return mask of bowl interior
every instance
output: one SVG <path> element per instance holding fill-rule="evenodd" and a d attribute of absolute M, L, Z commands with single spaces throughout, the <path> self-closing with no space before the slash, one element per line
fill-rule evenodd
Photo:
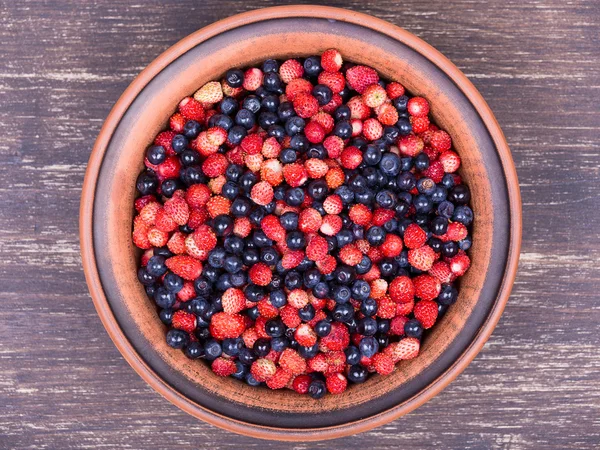
<path fill-rule="evenodd" d="M 136 350 L 139 359 L 177 393 L 189 410 L 204 409 L 236 420 L 264 426 L 297 429 L 331 427 L 375 415 L 407 401 L 450 368 L 462 352 L 466 350 L 487 317 L 496 300 L 507 262 L 510 225 L 507 184 L 496 147 L 476 109 L 458 86 L 430 60 L 403 43 L 373 29 L 346 22 L 314 18 L 293 17 L 250 23 L 225 31 L 197 45 L 170 63 L 137 95 L 117 125 L 105 153 L 96 187 L 93 209 L 93 242 L 102 288 L 119 327 Z M 344 394 L 316 401 L 287 390 L 276 391 L 252 388 L 234 379 L 217 377 L 203 362 L 190 361 L 180 351 L 169 348 L 164 339 L 164 328 L 136 276 L 138 255 L 131 241 L 135 179 L 142 168 L 144 150 L 164 127 L 182 97 L 192 94 L 201 85 L 220 76 L 232 66 L 244 67 L 268 58 L 285 58 L 315 54 L 332 47 L 338 48 L 346 60 L 369 65 L 377 69 L 383 77 L 401 82 L 412 93 L 429 98 L 434 121 L 451 134 L 455 146 L 462 159 L 461 174 L 471 189 L 475 221 L 473 227 L 472 267 L 461 281 L 459 298 L 424 340 L 420 356 L 414 360 L 400 363 L 392 376 L 372 376 L 364 385 L 350 387 Z"/>

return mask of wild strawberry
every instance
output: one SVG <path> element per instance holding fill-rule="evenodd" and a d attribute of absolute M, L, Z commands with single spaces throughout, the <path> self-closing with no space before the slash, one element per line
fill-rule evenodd
<path fill-rule="evenodd" d="M 206 131 L 202 131 L 198 136 L 192 143 L 192 147 L 196 150 L 203 156 L 205 157 L 211 154 L 217 153 L 219 149 L 219 146 L 214 144 L 208 139 L 208 135 Z"/>
<path fill-rule="evenodd" d="M 346 72 L 346 77 L 347 81 L 351 88 L 358 92 L 360 94 L 362 94 L 368 86 L 378 83 L 379 79 L 377 72 L 373 69 L 366 66 L 358 65 L 348 69 Z"/>
<path fill-rule="evenodd" d="M 439 294 L 441 289 L 441 285 L 440 281 L 429 275 L 425 274 L 417 276 L 413 279 L 413 283 L 415 288 L 415 295 L 422 300 L 432 300 L 436 298 Z"/>
<path fill-rule="evenodd" d="M 243 334 L 246 327 L 244 317 L 238 314 L 231 314 L 224 312 L 218 312 L 212 316 L 209 328 L 210 334 L 215 338 L 220 340 L 228 338 L 236 338 Z"/>
<path fill-rule="evenodd" d="M 408 360 L 413 359 L 419 354 L 420 346 L 420 341 L 416 338 L 404 338 L 398 342 L 390 344 L 384 351 L 384 353 L 388 354 L 392 359 L 395 363 L 401 360 Z"/>
<path fill-rule="evenodd" d="M 222 357 L 217 357 L 211 364 L 211 368 L 213 372 L 217 375 L 222 377 L 226 377 L 231 375 L 236 372 L 237 368 L 235 362 L 229 359 Z"/>
<path fill-rule="evenodd" d="M 319 353 L 307 361 L 309 369 L 314 372 L 318 372 L 325 373 L 328 369 L 328 364 L 327 357 L 325 353 Z"/>
<path fill-rule="evenodd" d="M 259 154 L 246 154 L 244 158 L 244 162 L 248 169 L 249 169 L 253 172 L 259 172 L 262 166 L 264 159 L 262 155 L 263 154 L 257 153 Z"/>
<path fill-rule="evenodd" d="M 185 117 L 181 114 L 179 113 L 175 113 L 170 117 L 169 121 L 169 125 L 170 129 L 178 133 L 180 133 L 183 131 L 186 121 Z"/>
<path fill-rule="evenodd" d="M 410 121 L 412 128 L 413 132 L 418 134 L 424 132 L 429 129 L 430 122 L 428 116 L 424 116 L 418 117 L 412 116 L 410 117 Z"/>
<path fill-rule="evenodd" d="M 303 118 L 308 118 L 317 113 L 319 109 L 319 105 L 316 98 L 309 94 L 305 94 L 301 93 L 296 96 L 293 102 L 294 110 L 296 111 L 297 115 Z"/>
<path fill-rule="evenodd" d="M 316 262 L 316 265 L 318 269 L 321 273 L 326 275 L 333 272 L 335 269 L 337 265 L 336 258 L 331 255 L 327 255 L 327 256 L 320 260 Z"/>
<path fill-rule="evenodd" d="M 322 142 L 325 137 L 326 132 L 323 126 L 317 122 L 312 120 L 305 126 L 304 133 L 309 142 L 316 144 Z"/>
<path fill-rule="evenodd" d="M 350 119 L 350 124 L 352 128 L 352 137 L 357 137 L 361 135 L 363 131 L 363 124 L 362 120 L 358 119 Z"/>
<path fill-rule="evenodd" d="M 328 157 L 334 159 L 340 157 L 344 148 L 344 142 L 340 137 L 336 136 L 329 136 L 324 140 L 323 145 L 328 153 Z"/>
<path fill-rule="evenodd" d="M 345 264 L 352 266 L 356 266 L 361 261 L 363 256 L 361 251 L 353 244 L 348 244 L 342 248 L 339 252 L 339 259 Z"/>
<path fill-rule="evenodd" d="M 343 203 L 341 198 L 338 194 L 334 194 L 329 196 L 324 200 L 323 205 L 323 209 L 329 214 L 340 214 L 343 210 Z"/>
<path fill-rule="evenodd" d="M 193 234 L 189 234 L 185 239 L 185 253 L 201 261 L 206 260 L 208 256 L 208 251 L 200 249 L 196 244 Z"/>
<path fill-rule="evenodd" d="M 429 102 L 425 98 L 421 97 L 414 97 L 409 100 L 407 105 L 407 109 L 410 115 L 418 117 L 425 116 L 429 113 Z"/>
<path fill-rule="evenodd" d="M 186 280 L 194 280 L 199 277 L 202 271 L 202 266 L 201 262 L 189 256 L 178 255 L 168 258 L 165 262 L 166 265 L 172 272 Z"/>
<path fill-rule="evenodd" d="M 263 139 L 257 134 L 252 134 L 245 136 L 242 140 L 240 145 L 244 152 L 249 155 L 255 155 L 261 153 L 263 145 Z"/>
<path fill-rule="evenodd" d="M 308 180 L 308 175 L 305 168 L 303 164 L 297 163 L 293 163 L 291 164 L 287 164 L 283 166 L 283 175 L 287 183 L 292 187 L 298 187 L 304 184 Z"/>
<path fill-rule="evenodd" d="M 306 347 L 310 347 L 314 345 L 317 341 L 317 336 L 312 328 L 308 324 L 304 323 L 298 326 L 295 331 L 294 336 L 299 345 Z"/>
<path fill-rule="evenodd" d="M 177 294 L 178 301 L 179 300 L 183 302 L 186 302 L 192 299 L 197 295 L 194 288 L 194 284 L 190 281 L 185 281 L 183 287 Z"/>
<path fill-rule="evenodd" d="M 244 74 L 243 89 L 250 91 L 254 91 L 258 89 L 263 83 L 263 73 L 260 69 L 256 68 L 248 68 Z"/>
<path fill-rule="evenodd" d="M 225 79 L 224 79 L 222 80 L 221 81 L 221 87 L 224 95 L 226 96 L 233 97 L 237 97 L 244 92 L 243 88 L 241 87 L 234 88 L 230 86 L 227 83 Z"/>
<path fill-rule="evenodd" d="M 168 200 L 164 204 L 164 209 L 165 213 L 171 217 L 178 225 L 185 225 L 188 220 L 190 211 L 187 203 L 184 198 L 174 196 Z"/>
<path fill-rule="evenodd" d="M 381 138 L 383 134 L 383 128 L 380 122 L 374 118 L 364 120 L 363 124 L 362 133 L 367 140 L 374 141 Z"/>
<path fill-rule="evenodd" d="M 157 213 L 163 208 L 158 202 L 150 202 L 143 207 L 139 213 L 139 216 L 146 225 L 151 226 L 155 224 L 156 220 Z"/>
<path fill-rule="evenodd" d="M 296 96 L 300 94 L 311 94 L 312 92 L 313 86 L 311 82 L 303 78 L 295 78 L 287 84 L 285 89 L 287 100 L 293 102 Z"/>
<path fill-rule="evenodd" d="M 444 170 L 443 166 L 440 161 L 431 161 L 429 168 L 422 172 L 423 176 L 430 178 L 436 183 L 440 183 L 444 175 Z"/>
<path fill-rule="evenodd" d="M 332 394 L 341 394 L 346 390 L 347 386 L 347 379 L 341 373 L 338 373 L 327 376 L 326 381 L 326 386 L 328 391 Z"/>
<path fill-rule="evenodd" d="M 206 205 L 211 195 L 210 191 L 206 185 L 200 184 L 195 184 L 188 187 L 185 195 L 185 199 L 188 204 L 191 208 L 200 208 Z"/>
<path fill-rule="evenodd" d="M 377 208 L 373 213 L 372 224 L 376 226 L 382 226 L 390 220 L 395 217 L 395 213 L 393 210 L 381 208 Z"/>
<path fill-rule="evenodd" d="M 196 315 L 180 310 L 174 313 L 172 317 L 172 325 L 174 328 L 182 330 L 191 333 L 195 330 L 197 321 L 196 320 Z"/>
<path fill-rule="evenodd" d="M 403 241 L 405 246 L 409 249 L 413 249 L 418 248 L 424 245 L 427 240 L 427 233 L 418 225 L 412 222 L 406 229 L 404 233 Z"/>
<path fill-rule="evenodd" d="M 369 225 L 372 219 L 372 214 L 370 210 L 366 205 L 360 204 L 355 204 L 351 206 L 349 212 L 349 216 L 352 222 L 362 226 L 366 226 Z"/>
<path fill-rule="evenodd" d="M 397 82 L 391 82 L 387 84 L 386 89 L 387 94 L 390 99 L 395 99 L 405 94 L 405 90 L 404 86 Z"/>
<path fill-rule="evenodd" d="M 322 218 L 320 214 L 316 209 L 312 208 L 305 208 L 300 214 L 298 220 L 298 229 L 305 233 L 314 233 L 318 231 L 322 223 Z"/>
<path fill-rule="evenodd" d="M 344 183 L 345 176 L 343 170 L 338 167 L 333 167 L 335 168 L 330 168 L 328 172 L 325 177 L 326 182 L 329 189 L 335 189 L 340 186 Z"/>
<path fill-rule="evenodd" d="M 401 238 L 397 235 L 388 233 L 385 238 L 384 243 L 380 247 L 381 250 L 384 256 L 390 258 L 396 257 L 400 255 L 403 247 Z"/>
<path fill-rule="evenodd" d="M 380 248 L 376 247 L 371 247 L 368 252 L 367 255 L 369 258 L 373 263 L 377 263 L 383 259 L 383 253 Z"/>
<path fill-rule="evenodd" d="M 404 329 L 406 322 L 408 322 L 408 318 L 404 316 L 400 315 L 396 311 L 396 316 L 390 322 L 390 328 L 389 333 L 390 335 L 401 336 L 405 334 Z"/>
<path fill-rule="evenodd" d="M 448 225 L 446 233 L 443 235 L 442 240 L 447 241 L 459 241 L 464 239 L 468 236 L 468 231 L 465 225 L 459 222 L 453 222 Z"/>
<path fill-rule="evenodd" d="M 460 276 L 464 275 L 470 266 L 470 258 L 463 252 L 451 258 L 449 262 L 449 266 L 452 272 L 456 276 Z"/>
<path fill-rule="evenodd" d="M 203 104 L 212 104 L 220 102 L 223 98 L 223 93 L 222 88 L 220 83 L 216 81 L 212 81 L 207 83 L 194 93 L 194 99 Z"/>
<path fill-rule="evenodd" d="M 280 309 L 280 315 L 281 319 L 285 325 L 289 328 L 296 328 L 302 323 L 302 319 L 300 317 L 296 308 L 290 305 L 286 305 Z"/>
<path fill-rule="evenodd" d="M 377 114 L 377 118 L 382 125 L 389 126 L 393 126 L 398 122 L 399 118 L 398 111 L 392 105 L 388 103 L 384 103 L 378 108 L 376 112 Z"/>
<path fill-rule="evenodd" d="M 191 97 L 186 97 L 179 103 L 178 108 L 180 113 L 186 118 L 190 120 L 194 120 L 201 123 L 205 117 L 205 113 L 203 105 L 198 101 Z"/>
<path fill-rule="evenodd" d="M 413 312 L 416 319 L 422 324 L 424 329 L 428 329 L 432 327 L 435 323 L 437 319 L 438 314 L 438 310 L 437 303 L 433 301 L 429 300 L 422 300 L 415 304 Z"/>
<path fill-rule="evenodd" d="M 220 175 L 216 177 L 209 180 L 208 185 L 208 186 L 212 193 L 216 195 L 220 195 L 222 193 L 222 189 L 227 180 L 225 176 L 224 175 Z"/>
<path fill-rule="evenodd" d="M 292 389 L 300 394 L 306 394 L 313 379 L 308 375 L 300 375 L 295 377 L 292 383 Z"/>
<path fill-rule="evenodd" d="M 253 201 L 257 204 L 263 206 L 267 205 L 273 200 L 274 194 L 273 188 L 270 183 L 266 181 L 262 181 L 257 183 L 252 187 L 250 196 Z"/>
<path fill-rule="evenodd" d="M 244 345 L 248 348 L 252 348 L 255 342 L 259 339 L 259 335 L 254 327 L 250 328 L 248 328 L 244 330 L 241 336 L 242 340 L 244 341 Z M 239 316 L 242 317 L 244 316 Z"/>
<path fill-rule="evenodd" d="M 281 79 L 285 84 L 290 83 L 294 79 L 302 77 L 304 73 L 304 69 L 302 65 L 297 60 L 293 59 L 289 59 L 282 64 L 279 69 L 279 74 Z"/>
<path fill-rule="evenodd" d="M 220 196 L 213 196 L 208 200 L 206 207 L 209 214 L 212 219 L 219 215 L 224 214 L 228 214 L 231 206 L 231 201 L 224 197 Z"/>
<path fill-rule="evenodd" d="M 234 226 L 233 233 L 237 236 L 243 238 L 247 237 L 251 233 L 252 227 L 251 223 L 247 217 L 239 217 L 234 220 Z"/>
<path fill-rule="evenodd" d="M 448 173 L 452 173 L 456 172 L 459 168 L 461 163 L 461 159 L 455 152 L 451 151 L 446 151 L 440 155 L 438 160 L 442 165 L 444 169 L 444 172 Z"/>
<path fill-rule="evenodd" d="M 323 178 L 328 172 L 329 168 L 325 162 L 319 159 L 315 158 L 311 158 L 306 160 L 304 164 L 305 164 L 306 171 L 309 177 L 314 179 Z"/>
<path fill-rule="evenodd" d="M 324 71 L 319 74 L 318 79 L 318 83 L 326 86 L 330 88 L 334 94 L 338 94 L 344 89 L 346 82 L 343 75 L 338 72 L 328 72 Z"/>
<path fill-rule="evenodd" d="M 412 301 L 414 297 L 415 293 L 415 288 L 413 283 L 411 279 L 407 276 L 399 276 L 394 279 L 390 284 L 389 289 L 389 294 L 393 301 L 400 303 L 404 303 Z"/>
<path fill-rule="evenodd" d="M 152 248 L 152 245 L 148 239 L 148 233 L 149 229 L 145 224 L 139 227 L 135 227 L 133 232 L 132 237 L 133 242 L 138 248 L 146 250 Z"/>
<path fill-rule="evenodd" d="M 448 263 L 443 261 L 439 261 L 434 263 L 432 267 L 428 272 L 428 274 L 437 279 L 441 283 L 449 283 L 453 281 L 456 277 L 449 267 Z"/>
<path fill-rule="evenodd" d="M 448 151 L 452 145 L 452 141 L 450 135 L 446 132 L 442 130 L 438 130 L 433 132 L 430 139 L 430 143 L 431 147 L 441 153 Z"/>
<path fill-rule="evenodd" d="M 223 145 L 227 140 L 228 135 L 226 130 L 220 127 L 211 127 L 206 132 L 206 138 L 212 145 L 217 146 Z"/>
<path fill-rule="evenodd" d="M 396 303 L 388 296 L 383 296 L 377 300 L 378 307 L 377 312 L 377 316 L 384 319 L 390 319 L 396 316 Z"/>
<path fill-rule="evenodd" d="M 266 385 L 271 389 L 281 389 L 287 386 L 293 375 L 288 371 L 282 368 L 277 368 L 277 369 L 274 375 L 266 381 Z"/>
<path fill-rule="evenodd" d="M 362 95 L 363 100 L 366 105 L 371 108 L 376 108 L 382 105 L 387 99 L 387 95 L 386 91 L 383 87 L 378 84 L 372 84 L 365 89 Z"/>
<path fill-rule="evenodd" d="M 259 262 L 251 267 L 249 271 L 249 277 L 252 282 L 257 285 L 262 286 L 266 286 L 270 283 L 272 278 L 272 274 L 271 270 L 265 263 Z"/>
<path fill-rule="evenodd" d="M 148 230 L 147 236 L 148 240 L 153 247 L 161 247 L 167 244 L 169 238 L 169 234 L 156 228 L 153 227 Z"/>
<path fill-rule="evenodd" d="M 233 314 L 239 312 L 245 309 L 246 301 L 244 293 L 240 289 L 234 288 L 228 288 L 221 297 L 222 306 L 225 313 Z"/>
<path fill-rule="evenodd" d="M 432 248 L 426 245 L 422 246 L 422 247 L 410 250 L 408 253 L 408 260 L 410 265 L 419 270 L 423 271 L 427 271 L 431 269 L 436 258 L 436 254 Z"/>
<path fill-rule="evenodd" d="M 421 138 L 415 135 L 408 135 L 400 138 L 398 145 L 399 149 L 402 154 L 407 156 L 414 157 L 420 153 L 423 150 L 424 144 Z"/>
<path fill-rule="evenodd" d="M 361 150 L 354 146 L 351 146 L 344 148 L 341 154 L 341 163 L 344 168 L 352 170 L 356 169 L 362 162 L 363 158 Z"/>
<path fill-rule="evenodd" d="M 176 156 L 169 156 L 164 162 L 159 165 L 157 172 L 160 178 L 163 179 L 176 178 L 179 176 L 179 172 L 181 168 L 181 164 L 179 158 Z"/>
<path fill-rule="evenodd" d="M 329 114 L 325 112 L 321 111 L 311 117 L 311 122 L 317 123 L 323 127 L 325 134 L 329 134 L 333 130 L 335 123 L 333 117 Z M 308 135 L 306 130 L 308 126 L 308 124 L 305 128 L 305 133 L 310 142 L 313 142 Z M 323 138 L 321 140 L 317 142 L 322 142 Z"/>
<path fill-rule="evenodd" d="M 325 337 L 321 338 L 321 344 L 326 348 L 331 351 L 340 351 L 345 349 L 349 345 L 350 339 L 350 335 L 347 328 L 344 324 L 337 322 L 333 322 L 331 325 L 331 332 Z"/>
<path fill-rule="evenodd" d="M 372 363 L 375 368 L 376 372 L 382 375 L 388 375 L 392 373 L 395 369 L 395 365 L 392 357 L 384 353 L 376 353 L 372 359 Z"/>
<path fill-rule="evenodd" d="M 343 223 L 341 216 L 328 214 L 328 215 L 324 216 L 320 229 L 321 233 L 327 236 L 335 236 L 342 229 Z"/>
<path fill-rule="evenodd" d="M 306 257 L 313 261 L 318 261 L 326 256 L 328 252 L 328 244 L 326 239 L 321 236 L 315 235 L 309 242 L 306 248 Z"/>
<path fill-rule="evenodd" d="M 279 311 L 270 301 L 269 297 L 265 296 L 264 298 L 259 301 L 256 305 L 258 309 L 260 316 L 266 319 L 273 319 L 279 315 Z"/>
<path fill-rule="evenodd" d="M 415 304 L 414 299 L 407 302 L 401 303 L 397 303 L 396 306 L 396 315 L 399 316 L 407 316 L 412 313 Z"/>
<path fill-rule="evenodd" d="M 338 50 L 334 49 L 329 49 L 322 53 L 321 58 L 321 65 L 323 69 L 327 72 L 337 72 L 341 69 L 343 62 L 342 56 Z"/>
<path fill-rule="evenodd" d="M 327 366 L 327 370 L 325 371 L 325 375 L 331 375 L 337 373 L 343 372 L 346 367 L 346 354 L 342 351 L 331 351 L 326 354 Z"/>
<path fill-rule="evenodd" d="M 290 305 L 298 309 L 300 309 L 307 305 L 309 301 L 307 293 L 301 289 L 295 289 L 288 293 L 287 301 Z"/>
<path fill-rule="evenodd" d="M 282 261 L 282 267 L 287 270 L 290 270 L 296 267 L 301 263 L 304 258 L 304 253 L 300 250 L 295 251 L 290 251 L 283 254 Z"/>
<path fill-rule="evenodd" d="M 366 239 L 361 239 L 354 242 L 354 243 L 359 250 L 364 254 L 368 254 L 368 251 L 369 253 L 371 247 L 369 243 Z"/>
<path fill-rule="evenodd" d="M 279 360 L 279 365 L 284 369 L 294 375 L 298 375 L 304 373 L 307 367 L 306 362 L 298 353 L 298 352 L 290 348 L 286 348 L 282 353 Z"/>
<path fill-rule="evenodd" d="M 265 358 L 260 358 L 252 363 L 250 372 L 257 381 L 264 382 L 274 376 L 277 370 L 275 363 Z"/>
<path fill-rule="evenodd" d="M 156 202 L 156 199 L 154 195 L 146 195 L 135 200 L 134 204 L 135 208 L 138 213 L 143 209 L 143 207 L 152 202 Z"/>
<path fill-rule="evenodd" d="M 214 232 L 210 226 L 203 224 L 196 229 L 191 235 L 193 238 L 195 244 L 199 249 L 204 251 L 209 252 L 214 249 L 217 244 L 217 238 Z"/>
<path fill-rule="evenodd" d="M 365 120 L 369 118 L 371 114 L 370 108 L 365 104 L 361 96 L 357 96 L 352 98 L 348 101 L 346 105 L 350 108 L 351 114 L 351 119 L 356 119 Z"/>
<path fill-rule="evenodd" d="M 338 94 L 334 93 L 330 102 L 325 105 L 321 108 L 322 112 L 324 112 L 330 114 L 334 113 L 337 108 L 342 105 L 343 101 L 342 97 Z"/>
<path fill-rule="evenodd" d="M 371 290 L 370 296 L 375 299 L 376 299 L 380 298 L 386 294 L 388 288 L 388 284 L 386 280 L 380 278 L 380 279 L 373 280 L 370 284 Z"/>
<path fill-rule="evenodd" d="M 175 231 L 172 235 L 167 243 L 168 250 L 176 255 L 180 255 L 186 252 L 185 243 L 186 238 L 184 234 L 179 231 Z"/>
<path fill-rule="evenodd" d="M 207 177 L 214 178 L 224 174 L 229 164 L 227 158 L 222 154 L 216 153 L 208 156 L 202 165 L 202 170 Z"/>
<path fill-rule="evenodd" d="M 267 237 L 277 242 L 284 240 L 286 234 L 285 230 L 282 226 L 279 219 L 273 215 L 268 215 L 263 218 L 261 222 L 261 228 L 264 232 Z"/>
<path fill-rule="evenodd" d="M 270 137 L 263 141 L 261 152 L 265 158 L 277 158 L 281 150 L 281 146 L 277 140 L 273 137 Z"/>
<path fill-rule="evenodd" d="M 163 131 L 157 135 L 154 141 L 154 145 L 161 146 L 165 148 L 167 155 L 171 156 L 176 155 L 172 147 L 172 141 L 176 133 L 172 131 Z"/>

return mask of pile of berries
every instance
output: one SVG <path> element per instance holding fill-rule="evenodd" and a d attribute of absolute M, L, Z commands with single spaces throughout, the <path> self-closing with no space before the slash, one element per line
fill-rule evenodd
<path fill-rule="evenodd" d="M 207 360 L 215 374 L 237 378 L 253 386 L 265 384 L 272 389 L 289 388 L 316 398 L 345 391 L 348 382 L 363 383 L 370 373 L 391 374 L 399 361 L 417 357 L 424 330 L 431 328 L 458 296 L 454 281 L 469 269 L 470 226 L 473 220 L 469 190 L 456 172 L 461 163 L 448 134 L 430 122 L 428 101 L 421 97 L 409 97 L 400 83 L 385 81 L 370 67 L 345 63 L 337 50 L 331 49 L 318 56 L 282 61 L 270 60 L 246 70 L 230 69 L 221 81 L 208 82 L 191 97 L 183 98 L 169 122 L 169 129 L 158 134 L 146 154 L 145 168 L 136 181 L 141 196 L 135 201 L 133 243 L 144 251 L 138 277 L 159 309 L 160 318 L 168 327 L 167 344 L 181 350 L 190 358 Z"/>

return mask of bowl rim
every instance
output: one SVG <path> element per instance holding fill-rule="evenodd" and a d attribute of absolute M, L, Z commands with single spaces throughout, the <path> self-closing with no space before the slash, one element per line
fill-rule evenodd
<path fill-rule="evenodd" d="M 459 69 L 438 51 L 416 36 L 388 22 L 366 14 L 340 8 L 312 5 L 294 5 L 273 7 L 241 13 L 211 24 L 187 36 L 168 49 L 146 67 L 130 84 L 113 107 L 103 125 L 91 153 L 83 183 L 80 207 L 80 243 L 83 268 L 90 293 L 99 316 L 110 337 L 127 362 L 157 392 L 184 411 L 211 424 L 230 431 L 258 438 L 294 441 L 311 441 L 337 438 L 362 432 L 385 424 L 415 409 L 436 395 L 464 370 L 482 348 L 498 322 L 510 295 L 518 267 L 522 232 L 522 219 L 520 191 L 516 170 L 507 142 L 491 110 L 477 89 Z M 215 35 L 244 25 L 276 18 L 288 18 L 293 17 L 331 19 L 356 24 L 373 29 L 399 40 L 427 58 L 451 78 L 470 101 L 480 116 L 496 147 L 506 179 L 509 201 L 510 225 L 510 239 L 504 276 L 494 304 L 486 320 L 471 343 L 449 369 L 407 401 L 376 415 L 341 425 L 315 429 L 297 429 L 268 427 L 247 423 L 224 416 L 191 402 L 161 379 L 138 354 L 119 327 L 102 288 L 93 245 L 93 210 L 95 190 L 104 155 L 114 130 L 132 102 L 146 85 L 169 64 L 193 47 Z"/>

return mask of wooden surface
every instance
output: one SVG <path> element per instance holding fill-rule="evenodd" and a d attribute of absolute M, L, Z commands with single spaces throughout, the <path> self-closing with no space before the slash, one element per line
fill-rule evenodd
<path fill-rule="evenodd" d="M 166 48 L 198 28 L 231 14 L 275 4 L 267 1 L 218 1 L 138 2 L 34 1 L 0 2 L 0 128 L 0 292 L 0 448 L 199 448 L 288 449 L 290 444 L 271 443 L 230 434 L 193 419 L 157 395 L 127 365 L 109 339 L 94 310 L 81 269 L 78 242 L 79 191 L 93 141 L 112 105 L 137 73 Z M 294 449 L 401 448 L 505 449 L 592 448 L 600 446 L 600 271 L 599 199 L 600 195 L 600 5 L 592 1 L 462 1 L 352 1 L 326 3 L 370 13 L 408 29 L 440 50 L 470 77 L 489 103 L 504 130 L 517 165 L 523 197 L 524 235 L 520 269 L 511 300 L 491 340 L 467 370 L 436 398 L 409 415 L 373 432 L 326 443 L 295 445 Z"/>

